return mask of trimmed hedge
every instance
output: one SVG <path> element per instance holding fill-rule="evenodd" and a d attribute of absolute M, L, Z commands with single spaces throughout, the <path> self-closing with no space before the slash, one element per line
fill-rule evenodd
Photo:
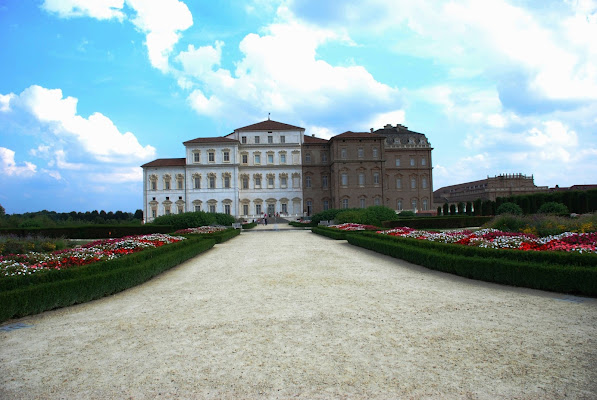
<path fill-rule="evenodd" d="M 400 219 L 396 221 L 384 221 L 381 225 L 385 228 L 403 227 L 404 226 L 416 229 L 454 229 L 470 227 L 476 227 L 481 226 L 490 221 L 494 217 L 488 216 L 456 216 L 448 217 L 436 217 L 424 218 Z"/>
<path fill-rule="evenodd" d="M 313 221 L 314 222 L 306 223 L 302 223 L 294 221 L 290 221 L 289 224 L 290 225 L 294 227 L 299 227 L 303 228 L 316 227 L 318 223 Z"/>
<path fill-rule="evenodd" d="M 256 227 L 257 225 L 257 223 L 256 222 L 252 222 L 250 223 L 246 223 L 241 225 L 242 229 L 252 229 Z"/>
<path fill-rule="evenodd" d="M 323 227 L 316 226 L 311 228 L 311 232 L 337 240 L 346 240 L 348 234 L 355 231 L 343 231 L 338 229 Z"/>
<path fill-rule="evenodd" d="M 154 225 L 148 224 L 146 225 L 133 225 L 129 226 L 123 225 L 88 225 L 72 227 L 38 228 L 4 228 L 0 229 L 0 235 L 15 235 L 20 237 L 33 236 L 42 236 L 52 238 L 57 238 L 64 237 L 70 239 L 93 239 L 118 238 L 128 236 L 158 233 L 169 233 L 175 230 L 173 226 L 169 225 Z"/>
<path fill-rule="evenodd" d="M 597 269 L 595 265 L 596 258 L 592 255 L 588 255 L 587 262 L 583 266 L 555 263 L 566 259 L 557 255 L 549 262 L 542 260 L 520 260 L 518 254 L 514 257 L 503 255 L 514 251 L 495 249 L 485 249 L 441 243 L 437 243 L 401 238 L 385 237 L 381 235 L 364 233 L 360 235 L 348 235 L 347 240 L 351 244 L 368 249 L 432 269 L 482 281 L 564 293 L 570 293 L 597 297 Z M 520 255 L 533 253 L 520 251 Z M 428 244 L 437 245 L 443 246 L 428 246 Z M 446 251 L 449 247 L 453 251 Z"/>
<path fill-rule="evenodd" d="M 230 228 L 225 230 L 212 233 L 192 234 L 182 235 L 188 237 L 197 237 L 201 239 L 214 240 L 216 244 L 222 243 L 228 240 L 241 234 L 241 230 L 232 228 Z"/>
<path fill-rule="evenodd" d="M 119 292 L 142 283 L 167 270 L 213 247 L 216 240 L 201 238 L 190 238 L 183 241 L 129 255 L 113 260 L 62 270 L 42 272 L 32 275 L 0 278 L 0 322 L 11 318 L 34 314 L 53 309 L 89 301 Z"/>

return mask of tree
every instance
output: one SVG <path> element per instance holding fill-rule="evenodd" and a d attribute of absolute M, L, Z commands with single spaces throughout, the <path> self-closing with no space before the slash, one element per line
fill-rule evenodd
<path fill-rule="evenodd" d="M 459 202 L 457 205 L 458 214 L 461 215 L 465 213 L 465 203 L 463 202 Z"/>
<path fill-rule="evenodd" d="M 498 215 L 503 214 L 520 215 L 524 214 L 522 208 L 518 205 L 512 202 L 505 202 L 500 205 L 497 209 L 497 213 Z"/>
<path fill-rule="evenodd" d="M 442 208 L 443 207 L 439 206 L 437 208 L 437 216 L 440 216 L 442 213 Z"/>
<path fill-rule="evenodd" d="M 5 211 L 4 207 L 0 204 L 0 217 L 4 217 L 5 215 Z"/>
<path fill-rule="evenodd" d="M 446 216 L 449 214 L 449 207 L 448 203 L 444 203 L 443 208 L 443 215 Z"/>
<path fill-rule="evenodd" d="M 456 215 L 456 206 L 455 204 L 451 204 L 449 207 L 450 216 L 451 215 Z"/>
<path fill-rule="evenodd" d="M 134 217 L 135 219 L 142 220 L 143 218 L 143 211 L 141 209 L 137 209 L 135 212 Z"/>
<path fill-rule="evenodd" d="M 467 201 L 466 204 L 466 206 L 465 213 L 470 216 L 471 215 L 473 215 L 473 205 L 471 201 Z"/>
<path fill-rule="evenodd" d="M 569 214 L 569 210 L 564 204 L 556 202 L 546 202 L 541 205 L 537 211 L 537 213 L 542 214 L 551 214 L 560 215 L 564 216 Z"/>

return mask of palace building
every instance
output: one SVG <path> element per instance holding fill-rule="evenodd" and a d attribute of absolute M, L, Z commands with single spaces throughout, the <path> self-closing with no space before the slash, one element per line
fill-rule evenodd
<path fill-rule="evenodd" d="M 328 140 L 306 135 L 304 128 L 269 120 L 236 129 L 233 133 L 222 137 L 203 137 L 183 142 L 186 154 L 184 158 L 158 159 L 142 165 L 144 180 L 144 218 L 147 223 L 161 215 L 194 211 L 227 213 L 237 218 L 254 219 L 266 214 L 278 214 L 291 218 L 298 218 L 332 208 L 363 208 L 375 205 L 384 205 L 399 211 L 432 212 L 432 182 L 431 147 L 424 134 L 411 131 L 401 125 L 387 125 L 379 130 L 367 132 L 345 132 Z"/>

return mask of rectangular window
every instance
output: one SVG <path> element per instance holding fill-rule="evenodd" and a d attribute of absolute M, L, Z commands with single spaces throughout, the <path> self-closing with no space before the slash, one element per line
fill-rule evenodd
<path fill-rule="evenodd" d="M 282 203 L 281 206 L 281 211 L 283 214 L 287 214 L 288 212 L 288 207 L 287 203 Z"/>
<path fill-rule="evenodd" d="M 200 161 L 200 153 L 198 152 L 194 152 L 193 155 L 193 159 L 194 163 L 199 163 Z"/>
<path fill-rule="evenodd" d="M 155 181 L 151 181 L 151 190 L 157 190 L 157 182 Z"/>
<path fill-rule="evenodd" d="M 288 187 L 287 186 L 287 178 L 285 177 L 281 177 L 280 179 L 281 183 L 281 187 L 284 188 Z"/>
<path fill-rule="evenodd" d="M 181 214 L 185 211 L 183 211 L 183 206 L 179 205 L 181 206 L 178 206 L 178 214 Z"/>
<path fill-rule="evenodd" d="M 416 165 L 415 160 L 414 158 L 410 158 L 410 166 L 414 166 Z"/>
<path fill-rule="evenodd" d="M 424 212 L 425 211 L 429 210 L 428 209 L 428 203 L 427 199 L 424 199 L 422 202 Z"/>
<path fill-rule="evenodd" d="M 343 199 L 342 202 L 342 208 L 344 209 L 348 209 L 348 199 Z"/>
<path fill-rule="evenodd" d="M 414 198 L 411 202 L 412 210 L 416 212 L 417 208 L 417 200 L 415 199 Z"/>
<path fill-rule="evenodd" d="M 215 153 L 213 152 L 209 152 L 208 155 L 208 161 L 211 162 L 215 162 Z"/>
<path fill-rule="evenodd" d="M 241 142 L 242 144 L 246 144 L 247 142 L 247 138 L 246 136 L 242 136 L 241 138 Z"/>
<path fill-rule="evenodd" d="M 155 218 L 157 217 L 157 211 L 156 209 L 152 209 L 152 217 Z"/>
<path fill-rule="evenodd" d="M 377 196 L 374 200 L 374 204 L 375 206 L 379 206 L 380 204 L 380 198 L 378 197 Z"/>
<path fill-rule="evenodd" d="M 255 144 L 259 144 L 260 142 L 260 138 L 259 136 L 255 136 L 254 141 Z"/>
<path fill-rule="evenodd" d="M 230 162 L 230 153 L 228 151 L 224 151 L 226 152 L 223 152 L 223 161 L 226 162 Z"/>
<path fill-rule="evenodd" d="M 401 165 L 400 160 L 400 158 L 396 157 L 395 162 L 395 166 L 399 167 Z"/>
<path fill-rule="evenodd" d="M 273 136 L 268 136 L 268 144 L 273 144 Z"/>
<path fill-rule="evenodd" d="M 228 215 L 232 214 L 231 213 L 231 206 L 229 204 L 225 204 L 224 207 L 224 213 Z"/>
<path fill-rule="evenodd" d="M 229 176 L 225 176 L 224 179 L 224 188 L 230 188 L 230 178 Z"/>
<path fill-rule="evenodd" d="M 313 201 L 309 200 L 306 202 L 307 210 L 307 215 L 311 215 L 312 213 L 312 202 Z"/>
<path fill-rule="evenodd" d="M 344 174 L 341 174 L 341 185 L 343 186 L 347 186 L 348 184 L 348 175 L 346 173 L 342 173 Z"/>
<path fill-rule="evenodd" d="M 422 166 L 426 166 L 426 158 L 421 158 L 421 164 Z"/>
<path fill-rule="evenodd" d="M 200 189 L 201 187 L 200 182 L 200 180 L 201 182 L 200 177 L 195 177 L 194 180 L 194 188 L 196 189 Z"/>
<path fill-rule="evenodd" d="M 397 178 L 396 181 L 396 187 L 397 189 L 401 189 L 402 187 L 402 182 L 401 178 Z"/>
<path fill-rule="evenodd" d="M 268 177 L 268 186 L 269 188 L 273 188 L 274 186 L 274 177 Z"/>
<path fill-rule="evenodd" d="M 170 181 L 165 181 L 165 185 L 164 189 L 166 190 L 170 190 Z"/>
<path fill-rule="evenodd" d="M 415 178 L 411 178 L 411 189 L 415 189 L 416 187 L 416 180 Z"/>
<path fill-rule="evenodd" d="M 216 213 L 216 205 L 214 204 L 210 204 L 209 207 L 209 212 L 212 213 Z"/>
<path fill-rule="evenodd" d="M 423 177 L 425 178 L 422 178 L 422 186 L 425 190 L 427 187 L 427 178 Z"/>
<path fill-rule="evenodd" d="M 380 174 L 377 172 L 376 171 L 373 175 L 373 182 L 375 185 L 379 185 L 380 183 Z"/>
<path fill-rule="evenodd" d="M 344 147 L 342 150 L 341 148 L 341 157 L 342 159 L 346 159 L 347 157 L 347 151 Z"/>
<path fill-rule="evenodd" d="M 255 154 L 254 157 L 254 163 L 255 165 L 259 165 L 261 163 L 260 158 L 260 154 Z"/>
<path fill-rule="evenodd" d="M 293 188 L 299 188 L 300 186 L 300 176 L 298 175 L 293 175 L 292 180 L 293 184 Z"/>
<path fill-rule="evenodd" d="M 402 200 L 397 200 L 397 210 L 401 210 L 403 209 L 402 204 Z"/>
<path fill-rule="evenodd" d="M 255 188 L 261 188 L 261 178 L 255 178 Z"/>
<path fill-rule="evenodd" d="M 366 199 L 362 198 L 360 200 L 360 208 L 365 208 L 365 200 Z"/>
<path fill-rule="evenodd" d="M 247 204 L 243 204 L 243 215 L 248 215 L 249 213 L 249 205 Z"/>
<path fill-rule="evenodd" d="M 308 176 L 304 179 L 306 179 L 305 183 L 305 187 L 307 188 L 311 188 L 311 182 L 312 184 L 311 178 L 312 177 Z"/>
<path fill-rule="evenodd" d="M 169 215 L 171 214 L 171 210 L 170 206 L 165 206 L 165 215 Z"/>
<path fill-rule="evenodd" d="M 262 214 L 261 213 L 261 204 L 256 204 L 255 207 L 255 213 L 258 215 Z"/>
<path fill-rule="evenodd" d="M 246 154 L 242 154 L 242 162 L 243 164 L 247 164 L 248 162 L 248 155 Z"/>
<path fill-rule="evenodd" d="M 373 158 L 377 158 L 378 156 L 378 150 L 377 148 L 373 148 L 372 151 Z"/>
<path fill-rule="evenodd" d="M 280 154 L 280 163 L 282 164 L 286 164 L 286 154 Z"/>
<path fill-rule="evenodd" d="M 209 188 L 211 189 L 215 189 L 216 185 L 215 184 L 215 177 L 211 176 L 213 177 L 209 177 Z"/>
<path fill-rule="evenodd" d="M 358 148 L 358 158 L 363 158 L 364 156 L 364 149 L 362 148 Z"/>
<path fill-rule="evenodd" d="M 194 207 L 194 211 L 197 212 L 201 211 L 201 206 L 199 205 L 195 205 Z"/>
<path fill-rule="evenodd" d="M 305 153 L 305 161 L 308 163 L 312 162 L 311 161 L 311 154 L 309 153 Z"/>
<path fill-rule="evenodd" d="M 324 188 L 328 188 L 328 177 L 327 175 L 323 175 L 322 178 L 322 187 Z"/>
<path fill-rule="evenodd" d="M 321 155 L 322 162 L 325 163 L 327 162 L 327 154 L 326 152 L 322 152 Z"/>
<path fill-rule="evenodd" d="M 285 136 L 283 135 L 281 136 L 280 137 L 280 143 L 285 143 Z"/>
<path fill-rule="evenodd" d="M 273 164 L 274 162 L 274 155 L 272 154 L 268 154 L 267 156 L 267 160 L 268 164 Z"/>
<path fill-rule="evenodd" d="M 183 188 L 183 181 L 184 180 L 181 179 L 177 180 L 177 188 L 178 190 L 182 190 Z"/>
<path fill-rule="evenodd" d="M 323 210 L 326 211 L 329 209 L 329 202 L 328 200 L 324 200 L 323 203 Z"/>
<path fill-rule="evenodd" d="M 358 182 L 359 186 L 364 186 L 365 184 L 365 175 L 362 173 L 361 172 L 358 176 Z"/>
<path fill-rule="evenodd" d="M 247 177 L 243 177 L 242 180 L 242 188 L 245 189 L 249 189 L 249 178 Z"/>

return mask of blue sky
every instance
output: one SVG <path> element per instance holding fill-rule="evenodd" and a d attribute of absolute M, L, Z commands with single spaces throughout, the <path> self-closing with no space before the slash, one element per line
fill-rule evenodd
<path fill-rule="evenodd" d="M 427 135 L 433 147 L 434 188 L 505 173 L 533 174 L 537 185 L 597 184 L 597 0 L 532 1 L 492 0 L 415 1 L 405 0 L 348 0 L 343 2 L 315 0 L 184 1 L 172 0 L 0 0 L 0 204 L 11 214 L 45 209 L 59 211 L 117 210 L 132 211 L 142 207 L 142 177 L 140 165 L 156 158 L 184 157 L 183 141 L 204 136 L 219 136 L 267 118 L 304 127 L 307 133 L 326 138 L 349 130 L 356 131 L 400 123 Z"/>

